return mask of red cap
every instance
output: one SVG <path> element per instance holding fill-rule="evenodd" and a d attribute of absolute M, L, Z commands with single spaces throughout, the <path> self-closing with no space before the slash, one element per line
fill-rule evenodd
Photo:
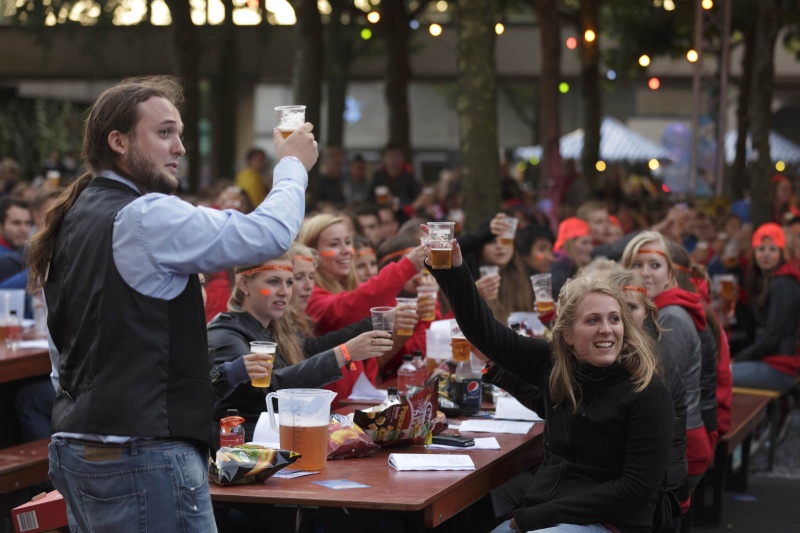
<path fill-rule="evenodd" d="M 760 226 L 753 234 L 751 244 L 753 248 L 755 248 L 760 245 L 765 238 L 770 238 L 782 251 L 785 246 L 785 235 L 781 227 L 775 223 L 767 223 Z"/>
<path fill-rule="evenodd" d="M 585 236 L 590 235 L 588 223 L 576 217 L 571 217 L 562 221 L 559 225 L 557 239 L 553 249 L 556 251 L 560 250 L 568 240 Z"/>

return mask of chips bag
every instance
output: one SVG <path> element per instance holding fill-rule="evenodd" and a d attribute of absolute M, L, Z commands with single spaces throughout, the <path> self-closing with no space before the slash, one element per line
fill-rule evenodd
<path fill-rule="evenodd" d="M 364 410 L 355 410 L 353 418 L 354 422 L 363 429 L 379 446 L 386 446 L 402 444 L 429 444 L 432 437 L 432 431 L 438 407 L 438 396 L 433 383 L 421 388 L 409 397 L 399 397 L 389 398 L 381 404 Z"/>
<path fill-rule="evenodd" d="M 332 414 L 328 428 L 328 438 L 327 459 L 340 459 L 361 457 L 365 457 L 374 454 L 380 447 L 356 424 L 349 417 L 337 414 Z"/>
<path fill-rule="evenodd" d="M 243 485 L 262 482 L 300 458 L 300 454 L 287 450 L 275 449 L 253 444 L 244 444 L 235 446 L 220 448 L 216 455 L 216 461 L 209 460 L 209 478 L 215 483 L 222 486 Z"/>

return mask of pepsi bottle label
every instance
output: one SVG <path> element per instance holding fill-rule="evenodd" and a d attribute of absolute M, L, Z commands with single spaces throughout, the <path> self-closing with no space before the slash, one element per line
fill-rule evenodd
<path fill-rule="evenodd" d="M 465 379 L 460 383 L 461 387 L 461 391 L 459 397 L 462 414 L 469 415 L 476 414 L 480 411 L 482 392 L 482 383 L 481 379 Z"/>

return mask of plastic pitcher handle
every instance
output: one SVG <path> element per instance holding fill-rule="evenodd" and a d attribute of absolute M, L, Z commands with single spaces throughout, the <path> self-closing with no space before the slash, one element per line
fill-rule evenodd
<path fill-rule="evenodd" d="M 280 431 L 275 421 L 275 414 L 273 406 L 273 398 L 277 399 L 277 393 L 273 392 L 269 392 L 266 397 L 266 402 L 268 413 L 268 417 L 271 429 L 276 432 Z"/>

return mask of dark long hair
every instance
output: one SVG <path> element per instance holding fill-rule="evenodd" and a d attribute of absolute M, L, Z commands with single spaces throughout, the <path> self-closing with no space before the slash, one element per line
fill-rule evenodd
<path fill-rule="evenodd" d="M 155 97 L 165 98 L 178 108 L 183 100 L 183 90 L 177 79 L 166 76 L 153 76 L 127 79 L 103 92 L 90 108 L 85 122 L 82 155 L 87 172 L 76 179 L 64 190 L 45 214 L 44 224 L 31 239 L 27 256 L 27 263 L 30 269 L 27 288 L 32 293 L 44 284 L 56 239 L 66 215 L 98 171 L 115 168 L 118 155 L 109 147 L 108 138 L 111 132 L 116 131 L 125 134 L 132 134 L 140 117 L 139 104 Z"/>

